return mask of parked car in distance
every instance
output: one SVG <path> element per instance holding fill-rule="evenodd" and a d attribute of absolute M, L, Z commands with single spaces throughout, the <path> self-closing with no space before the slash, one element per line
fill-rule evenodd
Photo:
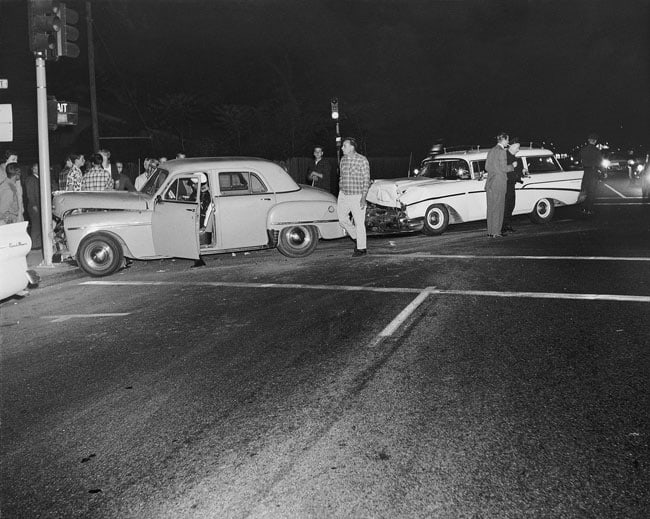
<path fill-rule="evenodd" d="M 452 224 L 486 219 L 487 209 L 485 189 L 486 175 L 484 166 L 489 148 L 475 148 L 440 154 L 428 161 L 415 177 L 378 180 L 373 181 L 367 196 L 368 206 L 366 224 L 370 232 L 386 232 L 421 231 L 429 235 L 442 234 Z M 551 151 L 547 149 L 522 146 L 517 155 L 518 160 L 522 160 L 527 174 L 522 183 L 516 185 L 516 200 L 513 215 L 528 214 L 534 222 L 541 223 L 551 221 L 556 206 L 577 204 L 585 198 L 581 193 L 582 170 L 564 171 Z"/>
<path fill-rule="evenodd" d="M 16 295 L 22 295 L 28 286 L 38 285 L 39 277 L 36 272 L 28 269 L 27 262 L 27 255 L 31 249 L 32 241 L 27 231 L 28 221 L 0 225 L 0 300 Z"/>
<path fill-rule="evenodd" d="M 53 201 L 53 214 L 60 222 L 59 237 L 83 270 L 94 277 L 110 275 L 123 265 L 125 257 L 144 260 L 171 257 L 196 259 L 203 255 L 277 247 L 280 252 L 289 257 L 302 257 L 313 253 L 320 238 L 331 239 L 343 237 L 345 233 L 338 222 L 335 197 L 324 190 L 297 184 L 278 164 L 258 158 L 192 158 L 167 161 L 153 173 L 140 192 L 57 192 Z"/>

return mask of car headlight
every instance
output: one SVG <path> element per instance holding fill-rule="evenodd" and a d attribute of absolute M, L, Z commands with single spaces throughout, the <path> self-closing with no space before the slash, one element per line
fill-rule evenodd
<path fill-rule="evenodd" d="M 602 167 L 607 168 L 609 168 L 611 163 L 610 162 L 608 159 L 603 159 L 602 164 L 601 162 Z"/>
<path fill-rule="evenodd" d="M 638 166 L 637 164 L 636 171 L 641 172 L 644 168 L 644 166 L 640 164 Z"/>
<path fill-rule="evenodd" d="M 631 159 L 630 159 L 627 161 L 628 165 L 634 165 L 635 163 L 635 161 Z"/>

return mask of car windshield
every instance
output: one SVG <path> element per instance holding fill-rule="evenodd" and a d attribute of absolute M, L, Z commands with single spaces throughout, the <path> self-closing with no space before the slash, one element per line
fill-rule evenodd
<path fill-rule="evenodd" d="M 153 196 L 157 191 L 163 183 L 169 174 L 169 171 L 159 168 L 154 171 L 154 172 L 150 178 L 146 182 L 141 191 L 142 192 Z"/>
<path fill-rule="evenodd" d="M 530 174 L 556 172 L 564 171 L 555 157 L 551 155 L 546 155 L 544 156 L 528 156 L 526 159 L 528 166 L 528 170 Z"/>
<path fill-rule="evenodd" d="M 435 160 L 426 164 L 418 176 L 430 178 L 437 178 L 451 180 L 466 179 L 470 179 L 470 172 L 469 165 L 465 160 L 459 159 L 443 159 L 441 160 Z"/>

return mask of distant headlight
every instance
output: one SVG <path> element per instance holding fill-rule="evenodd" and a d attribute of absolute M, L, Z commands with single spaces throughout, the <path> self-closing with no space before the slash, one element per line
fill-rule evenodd
<path fill-rule="evenodd" d="M 602 164 L 601 162 L 602 167 L 607 168 L 609 168 L 611 163 L 610 162 L 608 159 L 603 159 Z"/>
<path fill-rule="evenodd" d="M 419 169 L 417 168 L 416 167 L 413 171 L 414 176 L 417 176 L 419 172 Z"/>
<path fill-rule="evenodd" d="M 635 163 L 636 162 L 632 159 L 630 159 L 627 161 L 628 165 L 634 165 Z"/>
<path fill-rule="evenodd" d="M 644 168 L 644 166 L 640 164 L 638 166 L 637 164 L 636 171 L 641 172 Z"/>

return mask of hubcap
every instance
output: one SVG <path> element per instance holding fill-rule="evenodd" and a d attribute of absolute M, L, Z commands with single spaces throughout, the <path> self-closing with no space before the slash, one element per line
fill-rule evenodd
<path fill-rule="evenodd" d="M 113 256 L 113 250 L 106 244 L 101 242 L 97 242 L 87 249 L 85 256 L 87 263 L 94 268 L 99 269 L 104 268 L 112 262 Z"/>
<path fill-rule="evenodd" d="M 308 246 L 311 242 L 311 236 L 309 232 L 303 227 L 294 227 L 289 231 L 287 233 L 287 240 L 292 247 L 297 248 L 304 248 Z"/>
<path fill-rule="evenodd" d="M 439 226 L 442 220 L 442 219 L 439 212 L 437 211 L 431 211 L 429 214 L 428 219 L 429 225 L 434 228 Z"/>

